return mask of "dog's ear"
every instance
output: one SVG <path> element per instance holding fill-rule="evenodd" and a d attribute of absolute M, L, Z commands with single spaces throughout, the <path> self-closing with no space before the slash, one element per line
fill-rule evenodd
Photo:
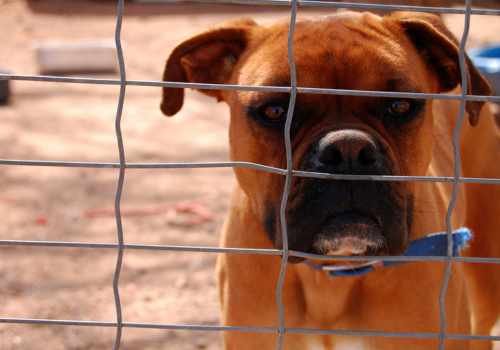
<path fill-rule="evenodd" d="M 196 36 L 182 43 L 174 49 L 167 61 L 163 75 L 163 81 L 202 83 L 224 83 L 229 77 L 238 59 L 247 46 L 250 30 L 257 24 L 252 20 L 246 19 L 230 22 L 220 27 Z M 177 113 L 183 105 L 184 93 L 184 88 L 163 88 L 162 95 L 161 110 L 166 116 L 171 116 Z M 203 92 L 220 100 L 221 96 L 220 91 L 214 90 L 200 90 Z"/>
<path fill-rule="evenodd" d="M 457 40 L 454 36 L 447 28 L 439 16 L 431 14 L 421 13 L 395 12 L 389 16 L 389 19 L 394 19 L 399 23 L 416 48 L 419 53 L 425 60 L 429 66 L 435 73 L 438 79 L 439 85 L 439 92 L 443 92 L 451 90 L 461 83 L 461 77 L 459 59 L 459 45 Z M 473 64 L 468 56 L 466 56 L 466 61 L 468 73 L 468 94 L 473 95 L 491 95 L 492 91 L 490 86 L 486 79 L 482 76 Z M 469 121 L 472 126 L 477 124 L 480 112 L 484 102 L 476 101 L 468 101 L 465 106 L 469 116 Z"/>

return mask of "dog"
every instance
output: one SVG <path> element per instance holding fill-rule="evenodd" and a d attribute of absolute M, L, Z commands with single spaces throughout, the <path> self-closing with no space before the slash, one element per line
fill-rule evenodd
<path fill-rule="evenodd" d="M 358 270 L 358 263 L 299 258 L 292 254 L 288 259 L 282 298 L 287 329 L 325 329 L 431 333 L 428 337 L 393 337 L 341 335 L 287 331 L 284 335 L 284 349 L 437 349 L 439 333 L 489 335 L 500 313 L 500 272 L 495 265 L 453 263 L 445 303 L 446 329 L 441 329 L 439 301 L 446 265 L 442 262 L 412 262 L 379 268 L 362 275 L 336 276 L 324 271 L 347 265 L 347 269 Z M 460 101 L 298 93 L 290 132 L 295 170 L 336 174 L 454 176 L 453 132 L 460 110 Z M 295 25 L 294 50 L 298 86 L 305 87 L 430 93 L 462 93 L 458 43 L 437 15 L 418 13 L 395 12 L 382 17 L 369 13 L 346 12 L 320 18 L 299 20 Z M 439 182 L 333 180 L 293 176 L 286 212 L 289 250 L 325 256 L 378 256 L 403 254 L 411 244 L 432 233 L 446 231 L 445 219 L 452 192 L 452 184 Z M 181 43 L 168 58 L 163 77 L 165 81 L 273 86 L 290 86 L 287 47 L 288 24 L 284 21 L 265 27 L 248 18 L 224 24 Z M 228 104 L 231 115 L 229 133 L 230 159 L 286 168 L 284 129 L 290 97 L 289 93 L 233 90 L 201 90 L 206 94 Z M 246 254 L 220 254 L 217 266 L 223 325 L 278 327 L 279 319 L 275 293 L 281 264 L 281 256 Z M 221 245 L 225 247 L 256 248 L 283 248 L 280 220 L 280 206 L 285 180 L 283 175 L 235 167 L 236 182 L 228 215 L 222 230 Z M 495 242 L 500 202 L 491 199 L 500 197 L 500 185 L 460 185 L 451 222 L 453 229 L 466 226 L 475 234 L 464 254 L 472 256 L 500 256 L 500 245 Z M 500 132 L 482 101 L 466 101 L 467 122 L 462 126 L 462 175 L 475 177 L 500 177 Z M 275 349 L 278 334 L 226 331 L 224 337 L 224 348 L 234 350 Z M 183 88 L 164 88 L 160 110 L 167 116 L 175 115 L 183 105 Z M 468 94 L 491 95 L 491 87 L 467 58 Z M 492 342 L 446 338 L 446 349 L 491 349 Z"/>

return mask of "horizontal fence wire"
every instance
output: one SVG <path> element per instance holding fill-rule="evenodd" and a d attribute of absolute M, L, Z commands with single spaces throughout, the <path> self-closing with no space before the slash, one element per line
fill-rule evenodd
<path fill-rule="evenodd" d="M 120 85 L 122 84 L 134 86 L 162 87 L 175 88 L 186 88 L 204 90 L 226 90 L 286 93 L 291 91 L 291 87 L 283 86 L 243 85 L 233 84 L 197 83 L 145 80 L 126 80 L 123 82 L 118 79 L 101 79 L 78 77 L 48 76 L 38 75 L 19 75 L 8 73 L 0 73 L 0 80 L 9 80 L 43 82 L 85 84 L 110 85 Z M 296 86 L 297 93 L 312 94 L 324 94 L 348 96 L 397 98 L 422 99 L 455 100 L 464 100 L 463 96 L 459 94 L 406 92 L 368 90 L 358 90 L 346 89 L 306 87 Z M 465 101 L 500 102 L 500 96 L 472 95 L 465 95 Z"/>
<path fill-rule="evenodd" d="M 285 310 L 282 301 L 282 292 L 288 256 L 327 261 L 355 261 L 380 260 L 381 256 L 326 256 L 289 250 L 287 244 L 285 211 L 289 186 L 285 186 L 282 199 L 281 220 L 284 239 L 283 249 L 265 249 L 222 247 L 140 244 L 124 243 L 120 203 L 126 169 L 175 169 L 198 168 L 246 168 L 285 176 L 288 183 L 293 176 L 337 180 L 444 182 L 453 184 L 453 194 L 449 204 L 446 223 L 449 239 L 451 231 L 451 217 L 455 204 L 459 183 L 500 185 L 500 179 L 464 177 L 460 175 L 460 153 L 457 146 L 461 123 L 457 122 L 454 133 L 454 150 L 455 170 L 453 176 L 404 176 L 331 174 L 300 171 L 291 168 L 291 145 L 286 142 L 287 165 L 285 169 L 249 162 L 182 162 L 126 163 L 121 128 L 121 119 L 125 98 L 126 86 L 190 88 L 205 90 L 230 90 L 290 93 L 292 97 L 297 94 L 320 94 L 421 99 L 458 100 L 461 104 L 460 122 L 465 116 L 465 101 L 500 102 L 500 96 L 480 96 L 467 94 L 465 74 L 465 48 L 471 15 L 500 15 L 500 9 L 473 8 L 470 0 L 465 0 L 464 8 L 374 4 L 331 1 L 296 0 L 285 1 L 281 0 L 218 1 L 218 3 L 229 3 L 289 6 L 291 16 L 288 41 L 290 73 L 293 78 L 295 72 L 292 55 L 293 33 L 297 8 L 304 7 L 315 7 L 389 11 L 400 10 L 417 12 L 463 14 L 466 20 L 459 53 L 462 81 L 462 94 L 439 94 L 412 92 L 372 91 L 302 87 L 292 78 L 291 86 L 260 86 L 140 80 L 127 80 L 121 41 L 121 27 L 124 10 L 124 0 L 117 0 L 117 8 L 115 32 L 115 41 L 121 79 L 97 79 L 93 78 L 35 75 L 21 75 L 0 73 L 0 80 L 106 85 L 119 86 L 120 92 L 115 119 L 115 128 L 120 162 L 83 162 L 73 161 L 0 159 L 0 166 L 37 166 L 83 168 L 106 168 L 119 170 L 115 200 L 115 216 L 117 228 L 117 243 L 103 243 L 23 240 L 0 240 L 0 247 L 28 246 L 32 247 L 110 249 L 118 251 L 113 281 L 113 290 L 116 312 L 116 322 L 101 321 L 67 320 L 0 317 L 0 323 L 98 327 L 111 327 L 116 329 L 113 349 L 120 350 L 122 328 L 138 328 L 195 331 L 231 331 L 257 333 L 273 333 L 278 335 L 277 349 L 283 349 L 285 334 L 303 334 L 428 339 L 439 339 L 439 348 L 444 349 L 444 340 L 481 340 L 500 341 L 500 336 L 451 334 L 446 331 L 446 319 L 444 311 L 445 299 L 452 263 L 477 263 L 500 264 L 500 257 L 430 256 L 383 256 L 384 261 L 417 262 L 441 262 L 446 264 L 445 273 L 439 300 L 441 325 L 439 332 L 392 332 L 365 330 L 290 328 L 285 326 Z M 280 278 L 276 287 L 276 298 L 279 322 L 278 327 L 259 327 L 148 323 L 123 322 L 119 290 L 119 281 L 124 250 L 135 250 L 269 255 L 281 257 Z M 289 127 L 293 116 L 293 97 L 286 121 Z M 290 141 L 289 128 L 285 132 L 285 139 Z M 215 1 L 196 1 L 213 3 Z"/>
<path fill-rule="evenodd" d="M 395 338 L 432 339 L 439 339 L 439 333 L 435 332 L 391 332 L 371 330 L 326 329 L 285 327 L 285 333 L 292 334 L 315 335 L 328 335 L 349 336 L 372 337 Z M 260 333 L 278 333 L 278 327 L 238 326 L 199 325 L 185 324 L 149 323 L 141 323 L 129 322 L 123 321 L 122 328 L 133 328 L 152 329 L 198 331 L 202 331 Z M 117 327 L 117 322 L 95 321 L 68 320 L 21 318 L 0 318 L 0 323 L 17 324 L 31 324 L 61 326 L 105 327 Z M 455 340 L 477 340 L 500 341 L 500 336 L 472 335 L 447 333 L 444 339 Z"/>
<path fill-rule="evenodd" d="M 263 165 L 257 163 L 232 161 L 234 162 L 196 162 L 170 163 L 129 163 L 125 164 L 125 168 L 134 169 L 177 169 L 218 168 L 246 168 L 271 173 L 282 175 L 286 175 L 286 169 Z M 371 181 L 405 182 L 409 181 L 420 182 L 438 182 L 453 183 L 456 179 L 450 176 L 415 176 L 407 175 L 403 176 L 387 175 L 358 175 L 340 174 L 322 173 L 305 171 L 293 170 L 291 176 L 298 177 L 337 180 L 362 181 L 370 180 Z M 114 162 L 84 162 L 62 161 L 22 160 L 16 160 L 0 159 L 0 165 L 33 166 L 59 167 L 78 168 L 120 168 L 120 163 Z M 459 177 L 457 182 L 464 183 L 469 183 L 493 185 L 500 184 L 500 178 L 487 178 Z"/>
<path fill-rule="evenodd" d="M 311 260 L 330 261 L 366 262 L 368 260 L 381 260 L 395 262 L 443 262 L 449 259 L 453 261 L 465 263 L 481 263 L 500 264 L 500 258 L 492 257 L 486 257 L 454 256 L 449 258 L 445 256 L 403 256 L 399 255 L 375 256 L 328 256 L 289 250 L 288 256 L 297 257 Z M 282 256 L 282 251 L 277 249 L 221 247 L 209 246 L 179 245 L 143 244 L 123 243 L 122 248 L 128 250 L 141 250 L 164 251 L 187 252 L 210 253 L 236 254 L 259 255 Z M 120 246 L 116 243 L 98 243 L 62 241 L 20 240 L 0 240 L 0 247 L 12 246 L 27 247 L 70 248 L 95 249 L 116 249 Z"/>

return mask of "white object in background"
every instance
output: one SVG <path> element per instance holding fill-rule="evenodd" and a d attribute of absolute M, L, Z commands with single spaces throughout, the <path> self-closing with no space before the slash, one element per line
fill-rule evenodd
<path fill-rule="evenodd" d="M 116 72 L 117 68 L 116 48 L 113 41 L 81 41 L 68 43 L 60 42 L 49 42 L 40 44 L 35 47 L 40 74 L 61 73 L 93 73 Z"/>

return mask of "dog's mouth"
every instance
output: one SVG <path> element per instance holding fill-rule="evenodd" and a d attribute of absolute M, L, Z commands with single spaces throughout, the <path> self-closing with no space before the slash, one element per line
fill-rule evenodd
<path fill-rule="evenodd" d="M 379 255 L 383 253 L 387 245 L 380 220 L 372 216 L 354 211 L 347 211 L 327 218 L 316 235 L 313 244 L 313 249 L 315 253 L 332 256 L 351 256 L 374 255 Z"/>
<path fill-rule="evenodd" d="M 290 250 L 327 256 L 370 256 L 397 255 L 402 253 L 405 249 L 412 216 L 412 197 L 404 192 L 404 189 L 392 184 L 361 182 L 332 182 L 310 181 L 295 188 L 295 197 L 291 200 L 287 210 L 287 228 L 288 246 Z M 268 232 L 275 232 L 279 234 L 270 236 L 276 248 L 281 248 L 282 244 L 278 212 L 274 207 L 265 223 Z M 290 262 L 303 262 L 304 257 L 290 257 Z"/>

